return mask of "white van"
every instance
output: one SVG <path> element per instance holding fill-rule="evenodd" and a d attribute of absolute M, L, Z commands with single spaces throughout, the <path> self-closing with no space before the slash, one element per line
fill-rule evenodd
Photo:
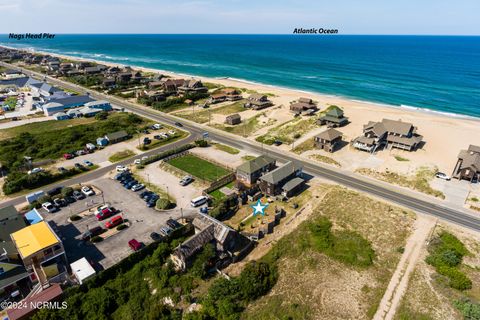
<path fill-rule="evenodd" d="M 191 206 L 193 207 L 197 207 L 206 203 L 208 199 L 206 196 L 200 196 L 191 200 Z"/>

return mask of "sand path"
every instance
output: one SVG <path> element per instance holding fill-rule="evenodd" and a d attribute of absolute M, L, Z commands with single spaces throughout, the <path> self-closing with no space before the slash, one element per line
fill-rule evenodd
<path fill-rule="evenodd" d="M 373 319 L 376 320 L 392 320 L 397 309 L 407 289 L 409 280 L 410 277 L 420 256 L 422 248 L 429 238 L 436 223 L 436 219 L 422 215 L 418 215 L 414 225 L 414 231 L 407 240 L 405 249 L 383 297 L 381 301 L 378 309 Z"/>

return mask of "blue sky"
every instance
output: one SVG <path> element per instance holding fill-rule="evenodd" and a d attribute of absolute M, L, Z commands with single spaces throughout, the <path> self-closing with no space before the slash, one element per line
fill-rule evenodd
<path fill-rule="evenodd" d="M 48 32 L 57 33 L 282 33 L 290 34 L 294 28 L 337 28 L 341 34 L 405 34 L 480 35 L 480 0 L 394 0 L 353 0 L 319 0 L 315 1 L 291 0 L 221 0 L 176 0 L 172 1 L 158 0 L 78 0 L 74 1 L 46 0 L 0 0 L 0 33 Z"/>

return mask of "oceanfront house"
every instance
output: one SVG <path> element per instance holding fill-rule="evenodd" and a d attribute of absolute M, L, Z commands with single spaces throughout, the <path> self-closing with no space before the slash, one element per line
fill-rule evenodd
<path fill-rule="evenodd" d="M 312 99 L 306 98 L 300 98 L 296 101 L 291 102 L 290 107 L 290 111 L 296 114 L 309 113 L 311 113 L 317 111 L 318 109 L 317 105 L 314 103 Z"/>
<path fill-rule="evenodd" d="M 120 142 L 126 140 L 130 137 L 128 133 L 126 131 L 122 130 L 119 131 L 105 135 L 105 139 L 109 140 L 108 141 L 108 143 L 112 144 Z"/>
<path fill-rule="evenodd" d="M 183 84 L 177 88 L 180 93 L 186 94 L 191 93 L 204 93 L 208 92 L 208 88 L 204 86 L 202 82 L 199 80 L 191 79 L 189 80 L 185 80 Z"/>
<path fill-rule="evenodd" d="M 78 62 L 75 64 L 75 68 L 78 70 L 83 70 L 88 67 L 92 67 L 94 65 L 90 62 L 80 61 L 82 62 Z"/>
<path fill-rule="evenodd" d="M 123 84 L 125 84 L 129 83 L 132 77 L 132 73 L 130 72 L 123 72 L 116 74 L 115 79 L 116 83 Z"/>
<path fill-rule="evenodd" d="M 162 101 L 166 100 L 166 96 L 164 92 L 163 91 L 149 90 L 151 91 L 144 90 L 143 91 L 139 91 L 137 95 L 137 98 L 145 98 L 149 100 L 147 101 L 154 102 Z"/>
<path fill-rule="evenodd" d="M 316 147 L 330 153 L 334 152 L 337 148 L 339 148 L 342 141 L 342 133 L 339 131 L 332 128 L 330 128 L 314 137 L 314 142 Z"/>
<path fill-rule="evenodd" d="M 11 234 L 10 236 L 17 249 L 24 266 L 29 274 L 30 279 L 33 283 L 37 283 L 36 287 L 40 289 L 48 287 L 52 283 L 60 283 L 66 280 L 68 276 L 67 267 L 67 260 L 62 242 L 50 225 L 46 221 L 42 221 L 23 228 Z"/>
<path fill-rule="evenodd" d="M 177 270 L 185 271 L 190 267 L 196 254 L 209 243 L 214 246 L 217 256 L 229 262 L 235 262 L 241 255 L 241 253 L 248 249 L 252 244 L 248 239 L 235 230 L 216 219 L 206 214 L 200 213 L 193 219 L 193 225 L 195 229 L 195 234 L 176 248 L 170 257 Z"/>
<path fill-rule="evenodd" d="M 250 187 L 255 184 L 262 175 L 272 170 L 276 167 L 276 159 L 266 155 L 262 155 L 256 158 L 245 162 L 236 168 L 236 176 L 237 182 L 241 183 L 246 186 Z"/>
<path fill-rule="evenodd" d="M 253 108 L 251 109 L 258 110 L 263 109 L 269 107 L 273 105 L 273 103 L 269 100 L 268 99 L 266 95 L 256 93 L 251 95 L 247 98 L 247 102 L 243 106 L 247 108 Z"/>
<path fill-rule="evenodd" d="M 147 88 L 152 89 L 162 88 L 163 86 L 164 81 L 152 81 L 147 84 Z"/>
<path fill-rule="evenodd" d="M 231 114 L 233 115 L 228 115 L 226 118 L 225 123 L 231 125 L 236 125 L 241 123 L 241 116 L 238 114 Z"/>
<path fill-rule="evenodd" d="M 471 182 L 479 181 L 480 177 L 480 146 L 470 145 L 467 150 L 461 150 L 458 156 L 458 159 L 452 174 L 452 178 L 453 177 L 460 180 L 467 180 Z"/>
<path fill-rule="evenodd" d="M 227 98 L 225 94 L 221 93 L 216 93 L 218 94 L 212 94 L 207 101 L 208 101 L 209 104 L 213 104 L 220 103 L 226 101 Z"/>
<path fill-rule="evenodd" d="M 6 69 L 0 73 L 1 76 L 6 79 L 12 79 L 21 77 L 25 77 L 24 76 L 21 71 L 12 69 Z"/>
<path fill-rule="evenodd" d="M 239 90 L 232 88 L 227 88 L 222 90 L 223 94 L 226 96 L 226 100 L 229 101 L 234 101 L 241 100 L 242 98 L 241 92 Z"/>
<path fill-rule="evenodd" d="M 410 123 L 404 122 L 400 120 L 396 121 L 394 120 L 384 119 L 380 122 L 375 122 L 371 121 L 366 125 L 364 125 L 363 131 L 363 135 L 354 139 L 351 143 L 355 148 L 373 153 L 380 147 L 384 146 L 386 148 L 398 148 L 403 150 L 412 151 L 418 147 L 422 141 L 423 137 L 415 132 L 418 130 Z"/>
<path fill-rule="evenodd" d="M 83 106 L 88 103 L 94 101 L 90 96 L 86 95 L 77 95 L 75 96 L 68 96 L 56 99 L 50 99 L 48 103 L 47 103 L 38 107 L 44 112 L 45 116 L 50 116 L 56 113 L 60 112 L 64 112 L 68 109 Z"/>
<path fill-rule="evenodd" d="M 265 195 L 270 196 L 276 196 L 281 194 L 288 197 L 293 194 L 303 186 L 304 182 L 301 178 L 302 174 L 302 167 L 298 162 L 289 161 L 281 166 L 263 175 L 259 179 L 259 185 L 260 189 Z M 295 178 L 294 182 L 287 185 L 287 183 Z"/>
<path fill-rule="evenodd" d="M 162 82 L 162 90 L 167 94 L 173 94 L 177 93 L 178 89 L 178 87 L 183 86 L 183 85 L 185 81 L 184 79 L 163 79 L 159 81 Z"/>
<path fill-rule="evenodd" d="M 337 127 L 341 127 L 345 125 L 349 122 L 347 117 L 344 116 L 344 113 L 342 109 L 336 106 L 330 106 L 325 114 L 317 120 L 317 124 L 320 125 L 327 125 L 327 127 L 332 128 Z"/>

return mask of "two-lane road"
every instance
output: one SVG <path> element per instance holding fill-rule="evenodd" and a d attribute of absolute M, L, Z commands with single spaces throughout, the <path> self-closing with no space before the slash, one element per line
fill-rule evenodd
<path fill-rule="evenodd" d="M 110 101 L 114 104 L 151 119 L 172 124 L 179 121 L 184 125 L 184 129 L 192 133 L 191 139 L 201 136 L 203 132 L 208 131 L 211 139 L 242 149 L 251 150 L 260 154 L 266 152 L 283 162 L 293 160 L 301 162 L 306 173 L 323 178 L 356 190 L 367 193 L 416 211 L 434 216 L 439 218 L 480 232 L 480 218 L 476 217 L 461 210 L 441 205 L 441 200 L 424 196 L 413 192 L 408 192 L 402 188 L 382 183 L 376 183 L 352 173 L 330 168 L 328 166 L 309 162 L 292 154 L 278 151 L 272 147 L 264 146 L 256 142 L 218 130 L 148 108 L 131 103 L 119 98 L 87 90 L 74 84 L 53 78 L 47 77 L 48 80 L 57 85 L 81 92 L 89 92 L 95 99 L 105 99 Z M 43 77 L 43 75 L 23 69 L 26 74 Z M 103 173 L 99 171 L 98 175 L 92 172 L 92 176 L 99 176 L 108 170 L 102 169 Z M 7 67 L 18 68 L 18 67 L 4 63 Z M 72 179 L 63 183 L 76 182 Z M 92 178 L 86 175 L 77 179 L 85 177 Z"/>

